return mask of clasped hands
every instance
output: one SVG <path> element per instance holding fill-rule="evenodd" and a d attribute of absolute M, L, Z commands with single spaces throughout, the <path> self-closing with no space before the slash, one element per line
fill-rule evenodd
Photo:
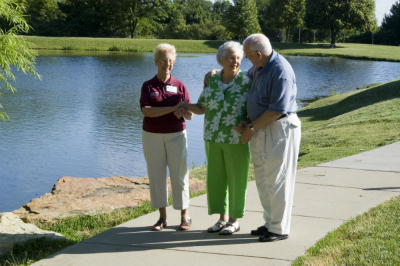
<path fill-rule="evenodd" d="M 186 101 L 182 101 L 178 103 L 175 107 L 174 115 L 179 119 L 186 116 L 190 115 L 191 113 L 188 108 L 188 102 Z"/>
<path fill-rule="evenodd" d="M 251 139 L 255 132 L 254 130 L 251 130 L 248 124 L 243 123 L 238 126 L 233 126 L 232 128 L 236 131 L 240 133 L 242 133 L 242 135 L 241 139 L 243 144 L 244 144 L 248 143 Z"/>

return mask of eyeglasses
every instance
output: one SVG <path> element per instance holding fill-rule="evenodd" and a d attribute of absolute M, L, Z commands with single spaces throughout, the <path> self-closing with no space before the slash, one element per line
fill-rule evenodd
<path fill-rule="evenodd" d="M 248 58 L 249 55 L 253 53 L 257 52 L 259 51 L 253 51 L 248 54 L 244 54 L 244 57 L 247 58 Z"/>
<path fill-rule="evenodd" d="M 241 61 L 240 57 L 229 57 L 229 59 L 228 59 L 230 62 Z"/>
<path fill-rule="evenodd" d="M 169 64 L 169 63 L 173 64 L 175 60 L 167 59 L 158 59 L 161 63 L 165 64 Z"/>

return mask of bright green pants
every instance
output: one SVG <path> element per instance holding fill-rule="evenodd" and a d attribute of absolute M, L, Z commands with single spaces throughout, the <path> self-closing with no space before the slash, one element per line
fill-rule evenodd
<path fill-rule="evenodd" d="M 245 210 L 245 200 L 247 187 L 250 158 L 249 148 L 248 144 L 232 144 L 209 142 L 205 142 L 207 162 L 207 188 L 208 210 L 209 215 L 214 214 L 227 214 L 234 219 L 243 217 Z"/>

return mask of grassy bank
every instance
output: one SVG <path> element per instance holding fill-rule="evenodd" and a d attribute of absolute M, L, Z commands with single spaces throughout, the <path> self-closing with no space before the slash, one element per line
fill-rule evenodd
<path fill-rule="evenodd" d="M 400 79 L 349 93 L 336 95 L 316 101 L 297 112 L 302 120 L 302 140 L 299 161 L 299 168 L 309 167 L 383 146 L 400 140 Z M 400 259 L 393 250 L 400 249 L 400 225 L 397 220 L 400 215 L 400 198 L 396 198 L 346 223 L 320 241 L 295 262 L 295 265 L 354 265 L 358 264 L 383 265 L 400 265 Z M 38 225 L 44 229 L 59 232 L 67 238 L 67 242 L 55 242 L 43 240 L 37 240 L 17 246 L 13 254 L 6 254 L 0 257 L 0 265 L 29 265 L 29 263 L 47 256 L 65 247 L 76 243 L 126 221 L 154 211 L 146 202 L 141 206 L 125 210 L 118 210 L 110 214 L 66 218 L 53 225 L 46 224 Z M 205 180 L 205 165 L 191 170 L 190 176 Z M 250 179 L 255 178 L 251 169 Z"/>
<path fill-rule="evenodd" d="M 179 53 L 215 53 L 218 47 L 225 42 L 221 41 L 184 40 L 175 40 L 143 39 L 113 38 L 97 38 L 75 37 L 47 37 L 23 36 L 29 41 L 35 44 L 35 49 L 58 50 L 74 50 L 97 51 L 111 51 L 134 52 L 153 52 L 156 46 L 161 43 L 168 43 L 173 44 Z"/>
<path fill-rule="evenodd" d="M 224 41 L 185 40 L 170 40 L 148 39 L 109 38 L 94 38 L 72 37 L 47 37 L 25 36 L 27 40 L 35 44 L 35 49 L 58 50 L 73 50 L 96 51 L 113 51 L 136 52 L 153 52 L 156 45 L 160 43 L 167 42 L 175 45 L 178 53 L 216 53 L 217 49 Z M 308 44 L 284 43 L 273 43 L 273 47 L 281 53 L 286 55 L 316 56 L 374 60 L 395 61 L 400 61 L 400 47 L 362 44 L 338 44 L 338 48 L 332 49 L 328 45 Z"/>
<path fill-rule="evenodd" d="M 300 167 L 306 167 L 329 161 L 376 148 L 395 142 L 400 141 L 400 79 L 367 89 L 327 98 L 311 104 L 299 112 L 303 125 L 303 136 L 299 161 Z M 396 197 L 347 222 L 319 241 L 292 264 L 297 266 L 302 265 L 400 265 L 400 257 L 397 252 L 400 248 L 400 197 Z"/>

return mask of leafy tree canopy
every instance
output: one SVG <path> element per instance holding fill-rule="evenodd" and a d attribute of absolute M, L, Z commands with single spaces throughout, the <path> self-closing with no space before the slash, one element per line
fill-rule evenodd
<path fill-rule="evenodd" d="M 26 40 L 16 35 L 22 32 L 27 33 L 31 27 L 27 23 L 23 15 L 23 6 L 12 0 L 2 0 L 0 3 L 0 19 L 9 23 L 7 29 L 0 28 L 0 66 L 1 70 L 0 75 L 0 82 L 2 89 L 5 84 L 6 90 L 10 90 L 14 92 L 15 88 L 9 83 L 10 80 L 15 81 L 15 77 L 12 71 L 12 67 L 16 67 L 17 70 L 24 73 L 28 72 L 36 77 L 41 77 L 36 73 L 35 66 L 35 58 L 36 54 L 32 48 L 33 44 L 25 41 Z M 7 118 L 6 114 L 0 112 L 0 117 L 4 120 Z"/>
<path fill-rule="evenodd" d="M 305 13 L 305 0 L 271 0 L 268 6 L 268 10 L 270 10 L 273 12 L 266 12 L 264 15 L 264 19 L 269 26 L 275 29 L 279 29 L 284 28 L 287 34 L 286 41 L 288 41 L 288 38 L 291 28 L 296 27 L 302 26 L 304 22 L 303 20 Z"/>
<path fill-rule="evenodd" d="M 374 15 L 375 7 L 375 0 L 306 0 L 306 6 L 305 23 L 306 27 L 311 29 L 328 30 L 331 32 L 331 46 L 335 45 L 336 36 L 341 30 L 354 28 L 360 30 L 368 30 L 376 24 L 375 13 Z"/>
<path fill-rule="evenodd" d="M 392 37 L 388 37 L 393 40 L 388 42 L 395 44 L 396 45 L 400 45 L 400 1 L 396 1 L 392 6 L 390 10 L 390 14 L 385 14 L 381 27 L 383 32 L 387 32 L 385 33 L 390 36 Z"/>
<path fill-rule="evenodd" d="M 234 38 L 241 40 L 254 33 L 260 33 L 261 29 L 259 24 L 257 14 L 258 16 L 257 8 L 255 0 L 234 0 L 232 6 L 230 6 L 224 16 L 223 20 L 225 24 L 226 28 L 234 34 Z"/>

